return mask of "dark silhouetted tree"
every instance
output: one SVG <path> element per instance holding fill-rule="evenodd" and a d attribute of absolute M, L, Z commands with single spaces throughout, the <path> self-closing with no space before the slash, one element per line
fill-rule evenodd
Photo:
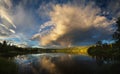
<path fill-rule="evenodd" d="M 102 44 L 102 41 L 98 41 L 96 44 L 96 46 L 92 46 L 89 48 L 88 49 L 88 54 L 92 55 L 90 56 L 95 56 L 101 58 L 102 56 L 102 59 L 107 60 L 111 60 L 109 59 L 114 60 L 120 60 L 120 16 L 116 22 L 116 30 L 113 35 L 113 37 L 115 41 L 116 42 L 112 44 L 108 44 L 106 43 Z"/>
<path fill-rule="evenodd" d="M 97 41 L 96 44 L 98 46 L 102 46 L 102 41 Z"/>
<path fill-rule="evenodd" d="M 3 45 L 4 47 L 7 46 L 7 42 L 5 41 L 3 41 Z"/>
<path fill-rule="evenodd" d="M 116 26 L 117 28 L 114 34 L 113 35 L 114 40 L 115 39 L 117 43 L 120 43 L 120 16 L 116 22 Z"/>
<path fill-rule="evenodd" d="M 116 22 L 116 28 L 117 28 L 113 35 L 113 39 L 114 38 L 116 42 L 115 47 L 118 47 L 116 48 L 120 49 L 120 16 Z"/>

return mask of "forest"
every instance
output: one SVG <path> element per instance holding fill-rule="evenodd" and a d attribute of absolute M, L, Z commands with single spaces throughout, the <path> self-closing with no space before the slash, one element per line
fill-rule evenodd
<path fill-rule="evenodd" d="M 88 48 L 88 51 L 89 55 L 94 56 L 92 57 L 96 57 L 103 58 L 109 60 L 120 60 L 119 56 L 120 58 L 120 16 L 116 22 L 116 30 L 113 35 L 112 35 L 115 42 L 110 44 L 105 43 L 101 43 L 103 42 L 101 41 L 96 42 L 96 44 Z"/>

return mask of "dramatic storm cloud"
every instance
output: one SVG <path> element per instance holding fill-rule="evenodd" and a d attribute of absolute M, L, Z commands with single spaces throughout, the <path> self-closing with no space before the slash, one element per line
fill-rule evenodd
<path fill-rule="evenodd" d="M 89 3 L 89 4 L 85 6 L 83 5 L 79 5 L 65 4 L 61 4 L 63 5 L 57 4 L 52 6 L 52 9 L 49 13 L 50 21 L 46 22 L 42 25 L 40 27 L 40 33 L 33 36 L 33 38 L 37 38 L 36 37 L 40 38 L 40 41 L 41 45 L 57 45 L 68 46 L 72 44 L 72 45 L 76 45 L 80 43 L 91 42 L 91 43 L 95 41 L 100 40 L 107 39 L 112 33 L 112 28 L 111 26 L 114 22 L 114 20 L 108 20 L 105 16 L 101 16 L 100 13 L 101 13 L 101 9 L 93 4 L 94 3 Z"/>
<path fill-rule="evenodd" d="M 120 16 L 120 0 L 72 0 L 0 0 L 0 41 L 6 40 L 14 42 L 16 44 L 18 44 L 32 47 L 33 46 L 68 46 L 85 45 L 92 44 L 99 40 L 111 40 L 113 32 L 115 20 Z"/>

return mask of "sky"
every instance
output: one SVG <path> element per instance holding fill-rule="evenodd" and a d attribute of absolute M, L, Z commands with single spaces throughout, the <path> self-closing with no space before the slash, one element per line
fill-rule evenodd
<path fill-rule="evenodd" d="M 120 15 L 120 0 L 0 0 L 0 41 L 6 40 L 14 44 L 19 46 L 36 47 L 64 47 L 75 46 L 88 45 L 95 44 L 97 41 L 102 40 L 105 42 L 110 42 L 114 39 L 112 39 L 112 34 L 114 33 L 115 29 L 115 22 Z"/>

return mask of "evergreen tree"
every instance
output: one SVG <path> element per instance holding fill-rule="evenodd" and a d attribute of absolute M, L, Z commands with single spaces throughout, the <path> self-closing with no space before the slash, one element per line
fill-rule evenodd
<path fill-rule="evenodd" d="M 116 26 L 117 28 L 113 35 L 114 40 L 115 38 L 116 44 L 116 48 L 117 46 L 120 50 L 120 16 L 116 22 Z"/>
<path fill-rule="evenodd" d="M 102 41 L 97 41 L 96 44 L 98 46 L 102 46 Z"/>
<path fill-rule="evenodd" d="M 117 41 L 115 42 L 120 42 L 120 16 L 116 22 L 116 26 L 117 28 L 114 34 L 113 33 L 113 38 Z"/>

